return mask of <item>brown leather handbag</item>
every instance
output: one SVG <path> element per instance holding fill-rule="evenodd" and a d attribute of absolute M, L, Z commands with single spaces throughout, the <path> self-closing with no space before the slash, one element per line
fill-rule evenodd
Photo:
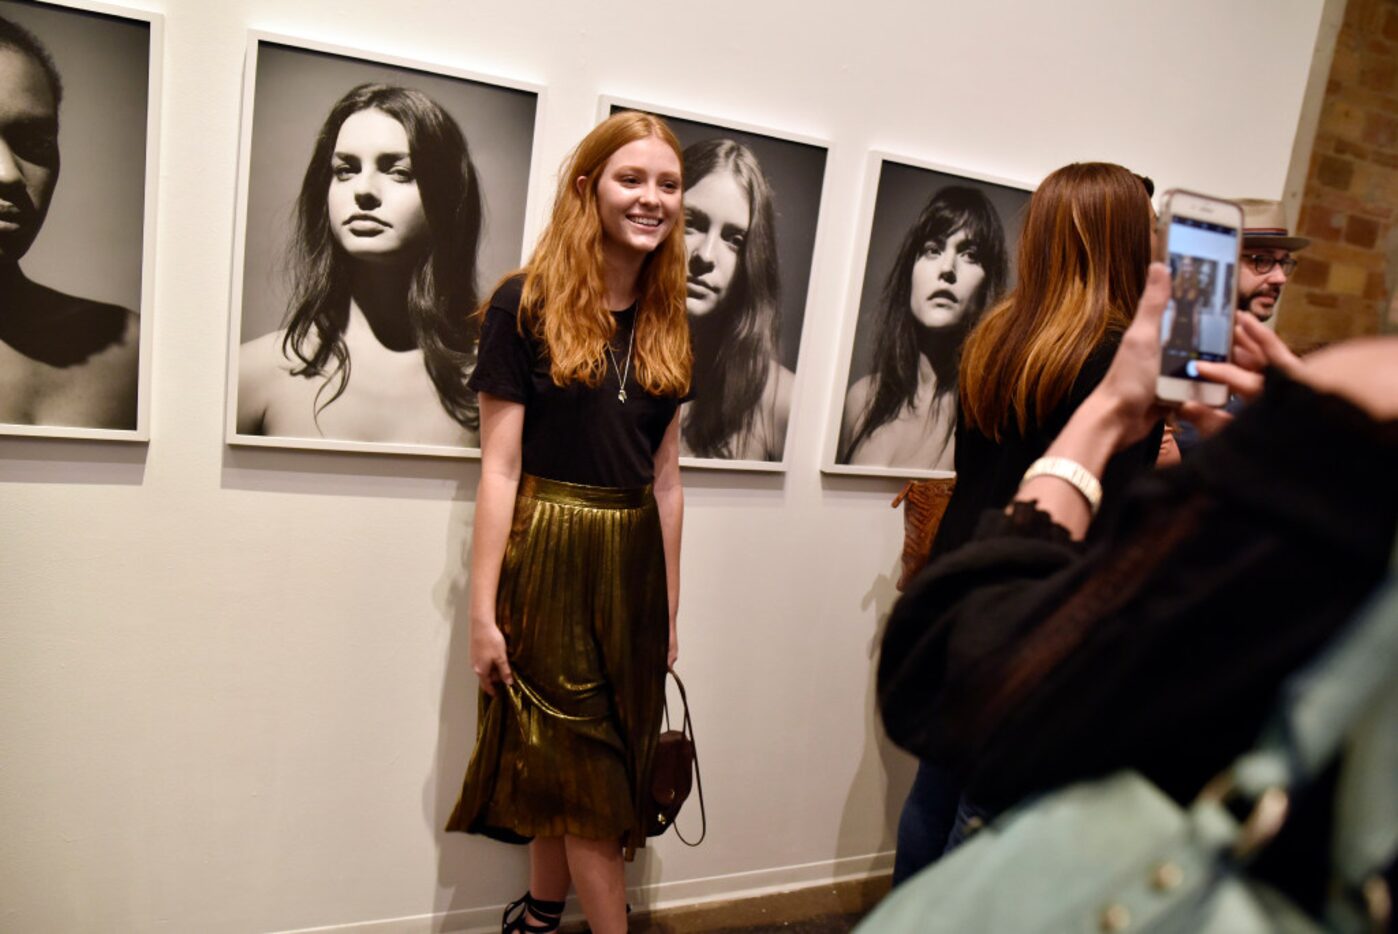
<path fill-rule="evenodd" d="M 684 711 L 681 729 L 671 729 L 667 699 L 665 709 L 665 728 L 660 732 L 653 762 L 646 832 L 648 836 L 659 836 L 674 825 L 677 837 L 688 846 L 698 846 L 707 834 L 707 822 L 691 719 L 684 685 L 672 667 L 668 672 L 678 687 Z M 698 787 L 701 816 L 701 835 L 693 842 L 685 839 L 675 824 L 675 819 L 694 785 Z"/>
<path fill-rule="evenodd" d="M 940 524 L 955 487 L 955 477 L 909 481 L 891 503 L 893 508 L 904 505 L 904 525 L 905 537 L 902 555 L 902 571 L 896 586 L 902 592 L 925 565 Z"/>

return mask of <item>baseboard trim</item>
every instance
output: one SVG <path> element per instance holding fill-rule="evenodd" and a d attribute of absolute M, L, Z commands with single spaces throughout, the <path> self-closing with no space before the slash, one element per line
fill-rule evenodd
<path fill-rule="evenodd" d="M 628 895 L 637 910 L 654 911 L 696 906 L 712 902 L 738 900 L 875 876 L 890 872 L 893 860 L 892 851 L 791 866 L 660 883 L 629 890 Z M 455 934 L 481 934 L 498 930 L 503 903 L 499 905 L 406 917 L 327 926 L 282 930 L 275 934 Z M 565 922 L 582 919 L 574 900 L 570 900 Z"/>
<path fill-rule="evenodd" d="M 759 897 L 773 893 L 791 891 L 812 886 L 842 882 L 879 875 L 891 871 L 894 853 L 889 852 L 769 869 L 657 884 L 632 891 L 633 904 L 651 911 L 693 906 L 715 901 L 726 901 Z"/>

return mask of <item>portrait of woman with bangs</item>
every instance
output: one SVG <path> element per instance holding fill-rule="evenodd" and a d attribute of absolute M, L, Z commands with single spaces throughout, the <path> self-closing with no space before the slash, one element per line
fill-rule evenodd
<path fill-rule="evenodd" d="M 847 394 L 840 455 L 843 463 L 950 470 L 953 465 L 957 372 L 961 342 L 983 312 L 1003 291 L 1009 270 L 1003 226 L 992 204 L 980 190 L 962 186 L 950 186 L 939 189 L 926 203 L 915 225 L 907 231 L 886 282 L 873 371 L 853 384 Z"/>
<path fill-rule="evenodd" d="M 882 164 L 849 377 L 839 423 L 835 463 L 842 466 L 927 473 L 950 473 L 954 468 L 959 366 L 962 344 L 974 326 L 1010 286 L 1012 237 L 1027 192 L 886 160 Z"/>

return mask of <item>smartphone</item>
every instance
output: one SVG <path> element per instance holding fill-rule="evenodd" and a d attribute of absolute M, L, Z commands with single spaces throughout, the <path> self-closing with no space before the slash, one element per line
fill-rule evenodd
<path fill-rule="evenodd" d="M 1197 369 L 1198 361 L 1226 362 L 1230 356 L 1236 303 L 1236 285 L 1243 221 L 1242 207 L 1233 202 L 1186 191 L 1174 190 L 1166 193 L 1159 218 L 1158 257 L 1169 264 L 1171 275 L 1171 298 L 1162 319 L 1160 368 L 1157 376 L 1156 397 L 1167 403 L 1195 401 L 1222 407 L 1229 399 L 1228 386 L 1203 380 Z"/>

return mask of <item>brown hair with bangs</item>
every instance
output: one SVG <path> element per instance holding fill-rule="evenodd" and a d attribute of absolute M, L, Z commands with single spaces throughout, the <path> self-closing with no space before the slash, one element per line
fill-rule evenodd
<path fill-rule="evenodd" d="M 965 423 L 997 441 L 1012 417 L 1021 434 L 1065 399 L 1089 355 L 1109 333 L 1126 330 L 1145 284 L 1150 257 L 1150 205 L 1141 179 L 1123 167 L 1108 163 L 1073 163 L 1051 173 L 1032 195 L 1018 245 L 1018 283 L 1009 295 L 985 315 L 966 340 L 960 367 L 960 398 Z"/>
<path fill-rule="evenodd" d="M 669 145 L 682 165 L 681 147 L 673 133 L 661 119 L 643 112 L 625 111 L 611 116 L 593 129 L 574 149 L 561 174 L 551 218 L 526 268 L 520 307 L 520 328 L 528 327 L 547 347 L 553 382 L 560 387 L 576 382 L 595 389 L 606 373 L 606 349 L 617 329 L 605 299 L 603 233 L 596 198 L 598 180 L 611 157 L 626 144 L 654 136 Z M 692 356 L 686 310 L 686 260 L 682 221 L 678 217 L 668 236 L 645 260 L 640 271 L 635 328 L 636 379 L 650 394 L 677 396 L 687 393 L 691 376 Z M 579 176 L 587 179 L 584 186 L 575 185 Z"/>

